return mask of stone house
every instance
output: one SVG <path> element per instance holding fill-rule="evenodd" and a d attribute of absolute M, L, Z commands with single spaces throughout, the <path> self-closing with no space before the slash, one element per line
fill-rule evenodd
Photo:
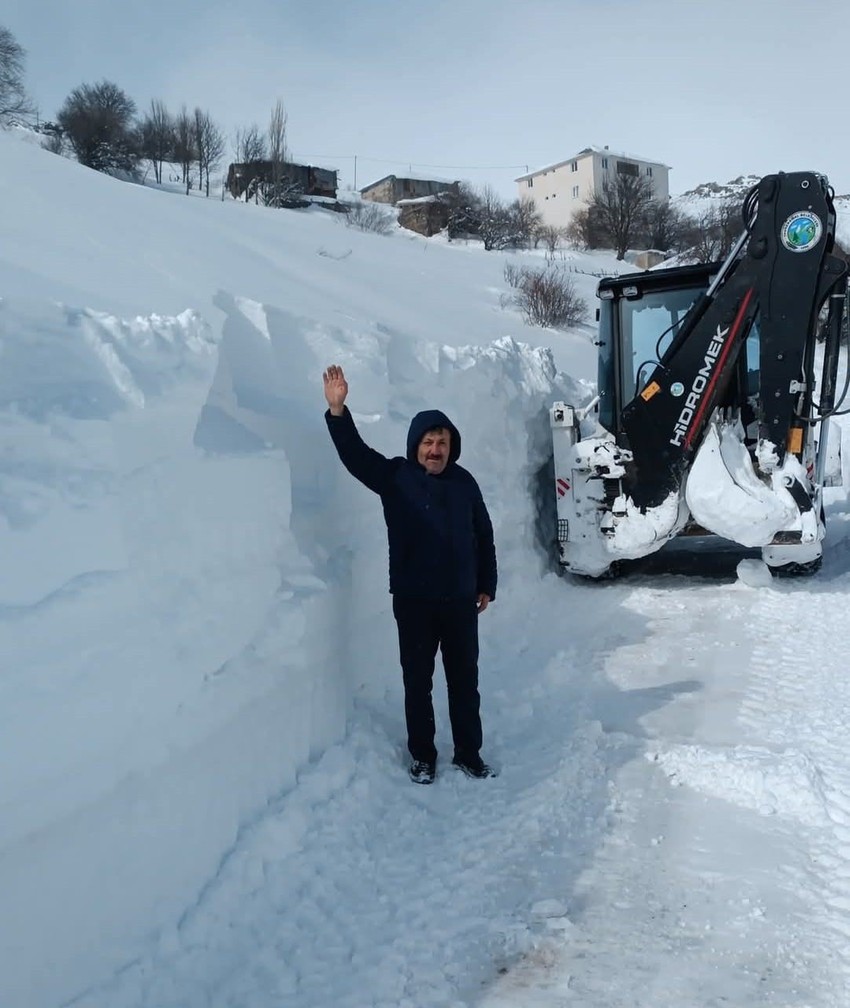
<path fill-rule="evenodd" d="M 458 195 L 459 183 L 454 181 L 413 177 L 401 177 L 391 174 L 359 190 L 362 199 L 394 205 L 403 200 L 416 199 L 435 196 L 446 192 Z"/>
<path fill-rule="evenodd" d="M 448 226 L 450 213 L 450 204 L 443 194 L 416 199 L 398 201 L 398 222 L 401 227 L 414 231 L 429 238 L 442 231 Z"/>
<path fill-rule="evenodd" d="M 285 162 L 281 165 L 283 182 L 294 190 L 306 196 L 326 197 L 336 199 L 338 182 L 337 171 L 308 165 Z M 244 163 L 233 163 L 229 165 L 226 182 L 226 188 L 235 199 L 240 199 L 255 182 L 272 183 L 274 176 L 274 163 L 269 160 Z"/>

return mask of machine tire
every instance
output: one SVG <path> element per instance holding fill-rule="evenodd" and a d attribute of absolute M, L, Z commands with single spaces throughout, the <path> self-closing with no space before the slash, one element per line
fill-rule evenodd
<path fill-rule="evenodd" d="M 789 563 L 774 567 L 770 567 L 772 574 L 777 577 L 805 577 L 815 575 L 822 567 L 823 556 L 821 555 L 816 558 L 805 563 Z"/>

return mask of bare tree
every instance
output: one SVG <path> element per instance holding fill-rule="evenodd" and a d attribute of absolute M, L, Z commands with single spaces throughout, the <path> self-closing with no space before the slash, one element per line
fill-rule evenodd
<path fill-rule="evenodd" d="M 145 115 L 139 126 L 140 154 L 149 161 L 154 171 L 156 183 L 162 183 L 162 164 L 174 156 L 175 140 L 175 128 L 174 119 L 161 100 L 152 100 L 149 111 Z"/>
<path fill-rule="evenodd" d="M 262 132 L 255 123 L 243 129 L 237 130 L 235 145 L 236 160 L 241 163 L 252 163 L 266 159 L 266 139 Z"/>
<path fill-rule="evenodd" d="M 196 108 L 194 114 L 194 145 L 198 160 L 199 182 L 199 187 L 203 185 L 205 189 L 205 195 L 209 197 L 210 181 L 210 172 L 218 166 L 225 149 L 225 142 L 223 134 L 215 124 L 208 113 Z"/>
<path fill-rule="evenodd" d="M 289 158 L 286 135 L 288 116 L 280 99 L 272 110 L 268 132 L 268 151 L 271 164 L 271 173 L 269 183 L 264 194 L 265 204 L 271 206 L 280 206 L 286 199 L 295 195 L 291 181 L 286 179 L 285 166 Z"/>
<path fill-rule="evenodd" d="M 445 200 L 448 207 L 448 237 L 474 237 L 482 239 L 486 251 L 524 247 L 529 245 L 540 223 L 540 216 L 530 201 L 516 200 L 509 204 L 505 203 L 491 186 L 486 186 L 480 190 L 473 189 L 464 183 L 458 186 L 457 193 L 448 195 Z"/>
<path fill-rule="evenodd" d="M 192 167 L 198 160 L 198 154 L 195 142 L 195 128 L 193 119 L 184 104 L 175 120 L 174 129 L 175 146 L 174 151 L 175 160 L 181 165 L 182 181 L 186 189 L 186 195 L 190 193 L 193 184 Z"/>
<path fill-rule="evenodd" d="M 743 201 L 738 198 L 731 198 L 726 200 L 716 208 L 716 220 L 721 238 L 720 258 L 724 258 L 729 253 L 744 227 L 743 216 Z"/>
<path fill-rule="evenodd" d="M 0 124 L 9 122 L 17 118 L 27 119 L 34 114 L 35 109 L 24 88 L 25 51 L 18 43 L 10 30 L 0 25 Z"/>
<path fill-rule="evenodd" d="M 272 111 L 270 121 L 268 133 L 268 143 L 269 159 L 274 163 L 282 164 L 288 161 L 287 128 L 288 117 L 281 100 L 278 100 Z"/>
<path fill-rule="evenodd" d="M 700 262 L 712 262 L 720 258 L 720 250 L 721 244 L 718 233 L 713 221 L 714 213 L 713 209 L 707 209 L 700 212 L 695 218 L 691 218 L 691 229 L 688 241 L 690 254 Z"/>
<path fill-rule="evenodd" d="M 727 199 L 704 210 L 695 218 L 689 219 L 690 226 L 687 238 L 687 244 L 695 258 L 701 262 L 710 262 L 722 259 L 728 254 L 743 228 L 740 199 Z"/>
<path fill-rule="evenodd" d="M 250 166 L 267 159 L 266 137 L 255 123 L 245 128 L 237 130 L 235 141 L 235 162 Z M 258 202 L 259 196 L 259 173 L 248 171 L 248 178 L 244 190 L 244 197 L 247 203 L 253 196 Z"/>
<path fill-rule="evenodd" d="M 563 238 L 564 238 L 564 233 L 563 229 L 553 225 L 547 225 L 539 224 L 535 230 L 535 239 L 542 242 L 550 255 L 554 254 Z"/>
<path fill-rule="evenodd" d="M 465 237 L 478 237 L 480 227 L 480 195 L 466 182 L 460 182 L 456 193 L 450 193 L 447 197 L 448 213 L 447 234 L 449 239 Z"/>
<path fill-rule="evenodd" d="M 102 172 L 135 171 L 137 155 L 137 140 L 134 124 L 136 109 L 135 102 L 113 83 L 105 80 L 93 85 L 82 85 L 74 89 L 65 101 L 57 117 L 59 125 L 63 130 L 77 158 L 83 164 Z"/>
<path fill-rule="evenodd" d="M 516 220 L 511 209 L 501 200 L 492 187 L 486 185 L 481 192 L 478 205 L 479 217 L 479 227 L 478 232 L 483 241 L 484 250 L 489 251 L 511 247 L 516 237 Z"/>
<path fill-rule="evenodd" d="M 510 216 L 514 225 L 514 232 L 511 240 L 514 247 L 527 247 L 531 245 L 542 224 L 542 218 L 533 201 L 525 199 L 519 199 L 512 202 L 509 207 Z"/>
<path fill-rule="evenodd" d="M 663 251 L 673 250 L 680 251 L 687 246 L 690 221 L 667 200 L 653 200 L 645 212 L 641 227 L 643 240 L 647 247 Z"/>
<path fill-rule="evenodd" d="M 649 206 L 653 199 L 653 189 L 650 181 L 646 176 L 618 173 L 615 181 L 605 181 L 601 190 L 593 195 L 588 201 L 589 218 L 593 227 L 598 227 L 616 251 L 617 258 L 623 260 L 627 249 L 631 246 Z"/>
<path fill-rule="evenodd" d="M 565 240 L 574 248 L 585 249 L 596 249 L 610 246 L 610 240 L 607 234 L 599 224 L 598 215 L 594 209 L 586 206 L 574 214 L 569 222 L 565 227 L 563 232 Z"/>

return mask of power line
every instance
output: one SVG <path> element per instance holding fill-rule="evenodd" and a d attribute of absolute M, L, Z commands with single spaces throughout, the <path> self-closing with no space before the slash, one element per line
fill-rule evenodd
<path fill-rule="evenodd" d="M 521 168 L 527 168 L 527 165 L 500 165 L 470 166 L 448 165 L 436 165 L 417 162 L 413 162 L 421 167 L 445 169 L 470 170 L 515 170 Z"/>
<path fill-rule="evenodd" d="M 408 170 L 412 175 L 414 168 L 420 169 L 456 172 L 471 171 L 510 171 L 515 172 L 521 169 L 528 173 L 528 164 L 472 166 L 446 165 L 439 165 L 412 161 L 405 159 L 385 159 L 353 154 L 347 155 L 309 155 L 303 154 L 302 159 L 316 162 L 320 161 L 338 163 L 344 160 L 351 160 L 353 164 L 353 187 L 357 189 L 358 163 L 368 162 L 389 165 L 407 164 Z"/>
<path fill-rule="evenodd" d="M 527 170 L 528 166 L 523 164 L 503 165 L 479 165 L 475 166 L 463 165 L 444 165 L 432 164 L 401 158 L 388 159 L 357 155 L 301 155 L 306 158 L 328 160 L 339 160 L 348 159 L 373 162 L 377 163 L 417 165 L 418 167 L 433 168 L 445 170 L 513 170 L 523 168 Z"/>

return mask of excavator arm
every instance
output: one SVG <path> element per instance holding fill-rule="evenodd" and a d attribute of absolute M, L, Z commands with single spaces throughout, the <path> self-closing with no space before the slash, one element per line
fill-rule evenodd
<path fill-rule="evenodd" d="M 754 323 L 758 323 L 760 387 L 757 415 L 759 437 L 774 443 L 780 463 L 787 449 L 799 451 L 802 422 L 798 415 L 801 400 L 812 397 L 801 381 L 804 354 L 811 345 L 819 311 L 826 298 L 845 278 L 846 264 L 829 254 L 834 242 L 835 214 L 831 195 L 824 176 L 803 172 L 766 176 L 748 198 L 746 229 L 707 292 L 699 298 L 637 396 L 622 409 L 622 428 L 633 459 L 624 484 L 635 503 L 642 508 L 656 506 L 681 485 L 715 407 L 722 403 L 742 346 Z"/>

